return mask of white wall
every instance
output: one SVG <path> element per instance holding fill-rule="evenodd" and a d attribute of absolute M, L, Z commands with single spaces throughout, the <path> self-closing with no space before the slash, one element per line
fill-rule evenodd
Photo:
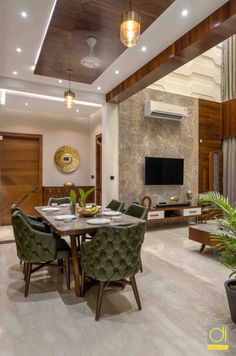
<path fill-rule="evenodd" d="M 172 73 L 166 76 L 149 87 L 149 88 L 157 90 L 199 98 L 218 102 L 222 102 L 221 85 L 222 44 L 217 45 L 219 46 L 214 47 L 206 52 L 178 69 Z"/>
<path fill-rule="evenodd" d="M 103 206 L 107 204 L 113 199 L 119 199 L 119 118 L 118 105 L 114 104 L 106 103 L 103 108 L 102 113 L 102 123 L 103 141 L 102 164 L 103 165 L 102 172 L 102 198 Z M 110 176 L 114 176 L 114 180 L 110 180 Z"/>
<path fill-rule="evenodd" d="M 90 157 L 90 185 L 95 185 L 96 182 L 96 135 L 101 134 L 102 132 L 102 110 L 98 110 L 96 113 L 91 115 L 90 118 L 90 124 L 89 128 L 90 136 L 90 147 L 91 153 Z M 91 174 L 95 177 L 94 179 L 91 179 Z"/>
<path fill-rule="evenodd" d="M 90 185 L 90 156 L 91 152 L 90 147 L 89 120 L 88 118 L 69 119 L 68 121 L 63 118 L 61 118 L 54 116 L 48 116 L 11 110 L 8 110 L 0 107 L 0 131 L 23 133 L 43 134 L 43 186 L 60 186 L 67 181 L 71 181 L 79 185 Z M 54 163 L 54 155 L 57 149 L 64 145 L 70 145 L 77 149 L 80 155 L 81 161 L 80 165 L 77 171 L 71 174 L 64 174 L 57 169 Z"/>

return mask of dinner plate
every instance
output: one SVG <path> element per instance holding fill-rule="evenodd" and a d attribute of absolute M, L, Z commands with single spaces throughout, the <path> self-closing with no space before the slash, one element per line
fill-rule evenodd
<path fill-rule="evenodd" d="M 58 206 L 63 207 L 67 207 L 71 205 L 68 203 L 63 203 L 65 204 L 61 204 Z"/>
<path fill-rule="evenodd" d="M 93 218 L 95 219 L 90 219 L 86 221 L 88 224 L 97 225 L 104 225 L 110 223 L 110 220 L 109 219 L 101 218 Z"/>
<path fill-rule="evenodd" d="M 61 220 L 59 221 L 64 220 L 72 220 L 77 218 L 75 217 L 77 216 L 68 214 L 66 215 L 58 215 L 54 216 L 55 221 L 56 220 Z"/>
<path fill-rule="evenodd" d="M 61 209 L 57 207 L 44 207 L 46 208 L 42 208 L 42 211 L 49 212 L 58 211 Z"/>
<path fill-rule="evenodd" d="M 120 216 L 121 214 L 121 212 L 114 211 L 110 210 L 112 211 L 105 211 L 104 210 L 103 215 L 108 216 Z"/>
<path fill-rule="evenodd" d="M 111 208 L 104 208 L 103 211 L 111 211 Z"/>

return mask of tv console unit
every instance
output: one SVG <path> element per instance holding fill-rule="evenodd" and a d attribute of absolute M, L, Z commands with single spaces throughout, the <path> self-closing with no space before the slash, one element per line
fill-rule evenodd
<path fill-rule="evenodd" d="M 178 204 L 178 206 L 172 206 L 168 205 L 167 207 L 164 206 L 156 208 L 149 208 L 147 221 L 150 222 L 165 221 L 182 219 L 195 217 L 196 219 L 201 216 L 202 212 L 201 211 L 201 207 L 199 206 L 182 205 L 182 206 Z"/>

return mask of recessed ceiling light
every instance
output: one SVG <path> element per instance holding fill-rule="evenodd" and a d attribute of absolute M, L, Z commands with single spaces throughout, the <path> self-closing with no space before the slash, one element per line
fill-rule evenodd
<path fill-rule="evenodd" d="M 142 52 L 146 52 L 147 49 L 146 46 L 142 46 L 141 50 Z"/>
<path fill-rule="evenodd" d="M 16 51 L 19 53 L 23 52 L 22 51 L 22 49 L 18 47 L 17 46 Z"/>
<path fill-rule="evenodd" d="M 182 16 L 185 17 L 188 15 L 188 10 L 186 9 L 185 8 L 182 12 Z"/>
<path fill-rule="evenodd" d="M 100 85 L 99 87 L 98 85 L 97 90 L 99 90 L 100 92 L 101 89 Z"/>
<path fill-rule="evenodd" d="M 79 111 L 79 109 L 76 109 L 77 114 Z"/>
<path fill-rule="evenodd" d="M 58 81 L 61 85 L 63 81 L 60 79 Z"/>
<path fill-rule="evenodd" d="M 27 12 L 23 11 L 21 13 L 21 17 L 26 18 L 28 16 Z"/>
<path fill-rule="evenodd" d="M 17 71 L 13 71 L 13 75 L 18 75 L 18 72 Z"/>
<path fill-rule="evenodd" d="M 118 74 L 120 73 L 119 70 L 115 70 L 115 74 L 119 75 Z"/>
<path fill-rule="evenodd" d="M 25 102 L 25 106 L 28 106 L 28 104 L 29 103 Z"/>

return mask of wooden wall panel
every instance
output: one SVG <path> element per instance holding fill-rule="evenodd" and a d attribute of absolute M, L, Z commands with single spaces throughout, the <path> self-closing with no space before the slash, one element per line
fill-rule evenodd
<path fill-rule="evenodd" d="M 222 111 L 222 136 L 223 138 L 227 138 L 231 137 L 236 136 L 236 99 L 232 99 L 232 100 L 227 101 L 222 104 L 223 108 Z"/>
<path fill-rule="evenodd" d="M 221 138 L 222 134 L 222 107 L 221 103 L 213 102 L 200 99 L 199 102 L 199 193 L 209 191 L 211 186 L 209 174 L 210 168 L 209 164 L 210 158 L 210 153 L 216 151 L 222 151 L 222 142 Z M 222 168 L 220 171 L 221 186 L 220 190 L 222 191 Z"/>
<path fill-rule="evenodd" d="M 43 187 L 43 205 L 47 205 L 49 198 L 57 198 L 68 197 L 70 194 L 70 190 L 75 190 L 77 195 L 77 200 L 78 200 L 80 196 L 79 193 L 79 188 L 81 188 L 85 190 L 86 191 L 95 186 L 90 186 L 62 187 L 57 187 L 53 186 L 55 187 Z M 87 203 L 91 203 L 95 202 L 95 194 L 94 191 L 89 197 L 88 196 Z"/>

